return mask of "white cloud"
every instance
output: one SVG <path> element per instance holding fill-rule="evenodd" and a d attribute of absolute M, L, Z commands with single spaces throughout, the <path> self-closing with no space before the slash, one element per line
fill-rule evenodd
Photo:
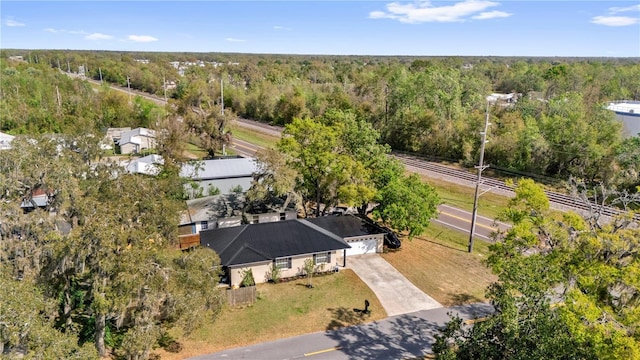
<path fill-rule="evenodd" d="M 137 42 L 152 42 L 160 40 L 156 38 L 155 37 L 147 35 L 130 35 L 126 38 L 130 41 Z"/>
<path fill-rule="evenodd" d="M 608 9 L 608 14 L 601 16 L 596 16 L 591 19 L 591 23 L 607 26 L 617 27 L 633 25 L 639 23 L 640 21 L 639 17 L 622 16 L 616 15 L 620 13 L 640 11 L 640 4 L 626 7 L 612 7 Z"/>
<path fill-rule="evenodd" d="M 369 18 L 376 19 L 386 18 L 400 21 L 406 23 L 445 22 L 461 22 L 466 20 L 470 16 L 477 13 L 481 13 L 488 8 L 500 5 L 496 2 L 481 0 L 465 0 L 451 5 L 437 6 L 432 5 L 429 1 L 424 1 L 407 4 L 401 4 L 397 2 L 388 3 L 386 6 L 386 11 L 374 11 L 369 13 Z M 484 16 L 503 17 L 511 15 L 503 12 L 490 12 Z M 482 19 L 487 19 L 491 17 L 482 18 L 482 14 L 478 15 Z M 499 13 L 503 16 L 498 16 L 493 13 Z"/>
<path fill-rule="evenodd" d="M 608 26 L 616 27 L 633 25 L 638 23 L 640 19 L 631 17 L 617 16 L 596 16 L 591 19 L 591 23 Z"/>
<path fill-rule="evenodd" d="M 73 34 L 77 34 L 84 35 L 88 33 L 82 30 L 72 30 L 60 29 L 50 28 L 46 28 L 42 30 L 47 32 L 54 33 L 60 33 Z"/>
<path fill-rule="evenodd" d="M 276 30 L 282 30 L 291 31 L 292 29 L 288 27 L 280 26 L 273 26 L 273 29 Z"/>
<path fill-rule="evenodd" d="M 5 21 L 5 25 L 9 27 L 20 27 L 25 26 L 25 24 L 12 19 L 6 19 Z"/>
<path fill-rule="evenodd" d="M 490 12 L 483 12 L 478 15 L 472 17 L 473 19 L 480 20 L 484 20 L 496 18 L 505 18 L 510 16 L 514 14 L 501 11 L 492 11 Z"/>
<path fill-rule="evenodd" d="M 226 38 L 226 41 L 231 42 L 244 42 L 247 40 L 242 39 L 232 38 Z"/>
<path fill-rule="evenodd" d="M 622 12 L 636 11 L 640 11 L 640 4 L 636 5 L 635 5 L 627 7 L 615 7 L 609 8 L 609 13 L 612 14 L 616 14 Z"/>
<path fill-rule="evenodd" d="M 113 38 L 113 36 L 105 34 L 99 33 L 93 33 L 86 36 L 85 35 L 85 39 L 90 40 L 108 40 Z"/>

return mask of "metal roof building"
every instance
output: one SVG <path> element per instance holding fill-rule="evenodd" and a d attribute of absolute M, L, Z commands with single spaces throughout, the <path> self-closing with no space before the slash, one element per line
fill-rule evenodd
<path fill-rule="evenodd" d="M 625 135 L 629 137 L 640 135 L 640 101 L 617 101 L 615 102 L 611 102 L 607 107 L 608 110 L 614 111 L 616 118 L 622 121 L 624 129 Z"/>

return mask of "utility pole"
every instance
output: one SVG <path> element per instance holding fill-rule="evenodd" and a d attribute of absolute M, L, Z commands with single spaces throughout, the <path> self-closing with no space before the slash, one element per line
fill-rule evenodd
<path fill-rule="evenodd" d="M 129 95 L 129 101 L 131 104 L 131 94 L 130 79 L 128 75 L 127 77 L 127 83 Z"/>
<path fill-rule="evenodd" d="M 165 104 L 167 100 L 167 96 L 166 89 L 167 87 L 166 80 L 165 76 L 163 76 L 163 84 L 164 98 Z"/>
<path fill-rule="evenodd" d="M 481 143 L 479 164 L 476 168 L 478 169 L 477 180 L 475 190 L 472 218 L 470 234 L 469 238 L 468 251 L 470 254 L 473 250 L 474 238 L 478 206 L 479 193 L 479 189 L 482 181 L 482 171 L 488 167 L 484 165 L 484 158 L 485 144 L 489 141 L 486 140 L 487 134 L 489 124 L 489 103 L 487 100 L 487 107 L 486 111 L 484 131 L 480 133 L 481 135 Z"/>
<path fill-rule="evenodd" d="M 101 69 L 99 66 L 99 71 L 100 81 L 101 87 L 103 84 L 103 79 Z"/>

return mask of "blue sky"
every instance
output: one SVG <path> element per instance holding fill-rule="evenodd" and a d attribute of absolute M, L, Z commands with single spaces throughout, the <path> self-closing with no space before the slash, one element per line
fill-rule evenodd
<path fill-rule="evenodd" d="M 407 2 L 403 1 L 199 1 L 185 2 L 163 1 L 48 1 L 42 2 L 1 0 L 0 5 L 0 47 L 26 49 L 71 49 L 94 50 L 267 53 L 286 54 L 381 55 L 450 56 L 580 56 L 640 57 L 640 1 L 576 1 L 464 0 Z"/>

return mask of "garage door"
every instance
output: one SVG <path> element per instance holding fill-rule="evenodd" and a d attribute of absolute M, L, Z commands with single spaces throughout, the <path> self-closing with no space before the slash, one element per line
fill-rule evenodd
<path fill-rule="evenodd" d="M 375 253 L 377 246 L 377 239 L 371 239 L 367 240 L 348 242 L 351 248 L 346 250 L 347 256 L 351 255 L 355 255 L 371 253 Z"/>

